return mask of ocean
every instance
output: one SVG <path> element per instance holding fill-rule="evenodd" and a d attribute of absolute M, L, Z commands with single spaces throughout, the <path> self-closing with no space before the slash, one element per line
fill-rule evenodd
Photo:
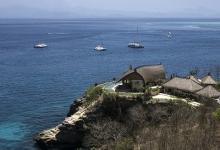
<path fill-rule="evenodd" d="M 215 68 L 220 66 L 220 19 L 143 19 L 75 19 L 69 20 L 13 19 L 0 19 L 0 150 L 41 150 L 32 139 L 39 131 L 55 126 L 63 121 L 68 111 L 70 106 L 74 100 L 81 97 L 86 89 L 95 83 L 101 83 L 111 81 L 115 78 L 119 78 L 124 72 L 128 70 L 130 65 L 134 68 L 139 66 L 162 63 L 167 73 L 167 78 L 174 73 L 180 76 L 187 76 L 189 72 L 195 68 L 199 68 L 199 78 L 204 76 L 210 71 L 215 78 Z M 128 43 L 135 41 L 137 40 L 146 47 L 139 49 L 135 49 L 127 47 Z M 48 47 L 41 49 L 35 49 L 33 46 L 41 42 L 46 43 Z M 95 51 L 94 48 L 101 43 L 108 51 Z M 172 32 L 172 38 L 167 37 L 168 32 Z"/>

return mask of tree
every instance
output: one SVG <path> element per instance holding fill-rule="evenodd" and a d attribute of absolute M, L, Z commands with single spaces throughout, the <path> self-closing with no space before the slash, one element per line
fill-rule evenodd
<path fill-rule="evenodd" d="M 129 109 L 128 110 L 128 114 L 129 122 L 131 122 L 133 126 L 140 127 L 144 125 L 145 125 L 146 121 L 146 111 L 141 104 L 136 104 L 138 105 L 135 105 Z"/>
<path fill-rule="evenodd" d="M 96 122 L 89 125 L 89 130 L 90 130 L 89 134 L 85 137 L 83 144 L 84 146 L 89 147 L 98 147 L 103 145 L 110 141 L 114 141 L 115 142 L 119 141 L 122 137 L 126 130 L 126 128 L 123 124 L 118 122 L 114 120 L 108 119 L 102 119 L 104 120 L 99 120 Z"/>
<path fill-rule="evenodd" d="M 220 81 L 220 66 L 216 66 L 215 68 L 216 78 L 217 76 L 217 81 Z"/>
<path fill-rule="evenodd" d="M 132 70 L 133 69 L 131 64 L 130 66 L 129 64 L 129 70 Z"/>
<path fill-rule="evenodd" d="M 196 67 L 188 73 L 190 73 L 190 75 L 197 76 L 200 71 L 198 67 Z"/>

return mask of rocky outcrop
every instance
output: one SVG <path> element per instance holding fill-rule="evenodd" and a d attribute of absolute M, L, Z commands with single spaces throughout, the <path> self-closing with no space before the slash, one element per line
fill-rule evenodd
<path fill-rule="evenodd" d="M 37 142 L 36 143 L 42 147 L 62 146 L 63 147 L 72 146 L 76 146 L 76 147 L 82 144 L 82 139 L 83 141 L 84 137 L 88 131 L 87 125 L 85 125 L 89 122 L 95 121 L 96 120 L 103 116 L 103 115 L 97 106 L 98 101 L 94 102 L 91 106 L 86 108 L 82 106 L 82 99 L 79 99 L 74 101 L 74 102 L 70 107 L 70 109 L 67 116 L 68 116 L 63 122 L 55 127 L 39 132 L 34 138 L 33 140 Z"/>
<path fill-rule="evenodd" d="M 70 107 L 70 109 L 67 115 L 67 117 L 69 117 L 78 111 L 79 111 L 79 110 L 83 103 L 82 104 L 83 99 L 81 98 L 82 99 L 78 99 L 74 101 L 74 102 Z"/>
<path fill-rule="evenodd" d="M 106 113 L 107 112 L 112 115 L 111 116 L 111 117 L 118 116 L 118 112 L 123 113 L 125 113 L 127 109 L 137 103 L 138 102 L 130 99 L 120 99 L 120 101 L 116 101 L 112 104 L 108 101 L 103 100 L 103 98 L 99 96 L 99 99 L 93 102 L 88 106 L 84 108 L 83 103 L 84 99 L 82 98 L 74 101 L 74 102 L 70 107 L 70 109 L 67 115 L 67 118 L 60 124 L 55 127 L 40 132 L 32 139 L 37 142 L 36 143 L 42 147 L 54 147 L 52 146 L 58 147 L 62 146 L 63 147 L 72 147 L 76 146 L 77 148 L 81 147 L 83 140 L 85 136 L 89 131 L 89 127 L 88 129 L 89 124 L 102 119 L 109 117 Z"/>

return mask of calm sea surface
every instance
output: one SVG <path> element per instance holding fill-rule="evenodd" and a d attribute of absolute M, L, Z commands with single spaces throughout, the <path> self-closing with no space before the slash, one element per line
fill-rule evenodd
<path fill-rule="evenodd" d="M 69 109 L 70 104 L 77 98 L 81 97 L 85 90 L 87 88 L 96 82 L 100 83 L 110 81 L 114 78 L 118 78 L 123 72 L 127 71 L 130 64 L 134 67 L 151 64 L 157 64 L 162 63 L 167 73 L 167 78 L 173 73 L 185 76 L 197 66 L 200 70 L 199 74 L 201 77 L 211 70 L 214 76 L 214 68 L 220 65 L 220 20 L 214 19 L 110 19 L 90 20 L 0 20 L 0 150 L 4 149 L 15 150 L 39 150 L 32 139 L 38 132 L 56 125 L 63 121 Z M 128 48 L 127 43 L 137 40 L 146 47 L 142 49 L 136 49 Z M 33 49 L 34 45 L 41 42 L 46 43 L 49 47 L 42 49 Z M 93 47 L 102 43 L 107 49 L 107 51 L 95 51 Z M 167 32 L 172 32 L 172 38 L 167 37 Z M 136 33 L 138 26 L 138 37 Z"/>

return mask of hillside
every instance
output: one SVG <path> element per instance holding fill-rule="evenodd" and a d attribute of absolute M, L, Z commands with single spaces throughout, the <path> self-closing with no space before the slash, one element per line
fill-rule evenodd
<path fill-rule="evenodd" d="M 135 96 L 128 96 L 130 97 L 121 96 L 116 93 L 111 93 L 101 90 L 103 89 L 99 86 L 89 88 L 81 99 L 75 100 L 71 106 L 66 119 L 60 124 L 50 129 L 42 131 L 35 136 L 34 139 L 40 147 L 48 147 L 52 148 L 56 147 L 89 148 L 96 147 L 102 149 L 106 149 L 110 150 L 117 149 L 167 149 L 187 149 L 191 150 L 200 149 L 208 149 L 212 150 L 219 149 L 220 135 L 220 122 L 213 115 L 213 114 L 219 106 L 215 101 L 208 99 L 201 99 L 202 105 L 195 108 L 182 101 L 152 102 L 142 94 Z"/>

